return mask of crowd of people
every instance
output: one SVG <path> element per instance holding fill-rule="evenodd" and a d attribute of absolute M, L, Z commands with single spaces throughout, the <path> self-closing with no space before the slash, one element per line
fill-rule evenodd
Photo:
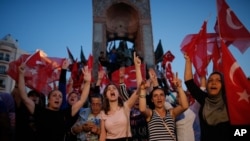
<path fill-rule="evenodd" d="M 183 89 L 182 80 L 178 77 L 178 73 L 173 74 L 173 78 L 174 89 L 170 90 L 166 83 L 161 84 L 164 79 L 159 79 L 155 68 L 151 68 L 147 69 L 148 77 L 145 81 L 142 76 L 141 67 L 143 60 L 134 51 L 132 63 L 135 67 L 136 77 L 136 87 L 126 87 L 124 80 L 124 68 L 126 65 L 119 66 L 119 85 L 111 82 L 105 88 L 102 94 L 100 91 L 100 83 L 107 70 L 99 70 L 97 80 L 92 86 L 91 71 L 88 67 L 82 68 L 83 78 L 83 83 L 78 91 L 68 88 L 66 73 L 70 64 L 67 59 L 63 62 L 58 87 L 47 94 L 41 94 L 33 90 L 26 92 L 25 79 L 24 75 L 25 71 L 25 65 L 24 63 L 19 66 L 19 76 L 15 86 L 10 94 L 0 94 L 0 141 L 7 141 L 84 141 L 159 141 L 163 140 L 182 141 L 193 141 L 230 140 L 230 125 L 225 98 L 225 94 L 223 78 L 222 74 L 218 72 L 213 72 L 201 86 L 197 86 L 193 78 L 192 67 L 192 63 L 187 55 L 184 55 L 185 60 L 184 75 L 184 83 L 187 87 L 187 91 Z M 105 56 L 104 52 L 100 52 L 101 56 Z M 106 67 L 114 66 L 110 63 Z M 47 96 L 47 104 L 45 101 L 45 95 Z M 104 65 L 104 62 L 100 63 Z"/>

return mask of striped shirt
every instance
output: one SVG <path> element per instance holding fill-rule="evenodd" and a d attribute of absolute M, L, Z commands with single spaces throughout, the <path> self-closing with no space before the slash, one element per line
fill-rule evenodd
<path fill-rule="evenodd" d="M 152 141 L 174 141 L 174 138 L 176 139 L 175 128 L 175 122 L 173 118 L 171 116 L 169 111 L 165 111 L 167 112 L 166 117 L 165 116 L 163 120 L 153 109 L 153 114 L 151 119 L 148 123 L 149 135 L 149 140 Z M 162 121 L 164 120 L 169 129 L 169 132 L 166 128 Z M 172 134 L 174 137 L 173 139 Z"/>

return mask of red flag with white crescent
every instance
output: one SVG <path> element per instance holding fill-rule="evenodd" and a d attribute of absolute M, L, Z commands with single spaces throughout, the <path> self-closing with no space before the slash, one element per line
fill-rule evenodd
<path fill-rule="evenodd" d="M 230 121 L 232 125 L 250 125 L 250 84 L 247 79 L 243 71 L 229 50 L 223 42 L 221 40 L 222 56 L 222 61 L 223 71 L 225 82 L 226 93 L 228 108 L 229 113 Z"/>
<path fill-rule="evenodd" d="M 127 87 L 137 87 L 136 76 L 136 72 L 134 64 L 133 66 L 129 66 L 125 68 L 125 70 L 124 83 L 125 83 Z M 112 73 L 112 81 L 117 84 L 119 84 L 119 73 L 120 73 L 119 69 L 117 70 L 116 71 Z M 146 77 L 146 73 L 145 64 L 141 64 L 141 68 L 142 78 L 145 79 Z"/>
<path fill-rule="evenodd" d="M 61 68 L 62 63 L 64 59 L 60 58 L 52 57 L 47 57 L 44 52 L 40 50 L 35 53 L 31 55 L 25 54 L 20 56 L 17 60 L 10 62 L 9 67 L 7 71 L 7 74 L 15 80 L 18 81 L 18 67 L 22 64 L 20 63 L 25 63 L 26 65 L 25 76 L 25 80 L 26 86 L 37 91 L 46 95 L 50 91 L 52 90 L 52 86 L 54 81 L 58 81 L 60 76 Z"/>
<path fill-rule="evenodd" d="M 247 48 L 250 47 L 250 34 L 249 32 L 243 24 L 238 18 L 228 5 L 225 0 L 217 0 L 217 6 L 218 24 L 218 31 L 222 39 L 223 39 L 230 42 L 242 52 L 240 53 L 244 53 Z"/>

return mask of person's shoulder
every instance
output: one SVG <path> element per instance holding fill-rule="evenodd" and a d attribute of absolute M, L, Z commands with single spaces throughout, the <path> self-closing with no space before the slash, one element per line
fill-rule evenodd
<path fill-rule="evenodd" d="M 105 114 L 104 110 L 101 110 L 100 112 L 100 116 L 101 115 Z"/>
<path fill-rule="evenodd" d="M 104 110 L 102 110 L 102 112 L 101 110 L 99 114 L 101 119 L 107 119 L 105 118 L 109 115 L 105 114 Z"/>

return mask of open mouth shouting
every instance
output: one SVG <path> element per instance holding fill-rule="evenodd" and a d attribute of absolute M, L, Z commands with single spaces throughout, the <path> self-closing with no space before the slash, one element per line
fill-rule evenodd
<path fill-rule="evenodd" d="M 117 95 L 113 92 L 111 92 L 110 95 L 111 97 L 115 97 Z"/>

